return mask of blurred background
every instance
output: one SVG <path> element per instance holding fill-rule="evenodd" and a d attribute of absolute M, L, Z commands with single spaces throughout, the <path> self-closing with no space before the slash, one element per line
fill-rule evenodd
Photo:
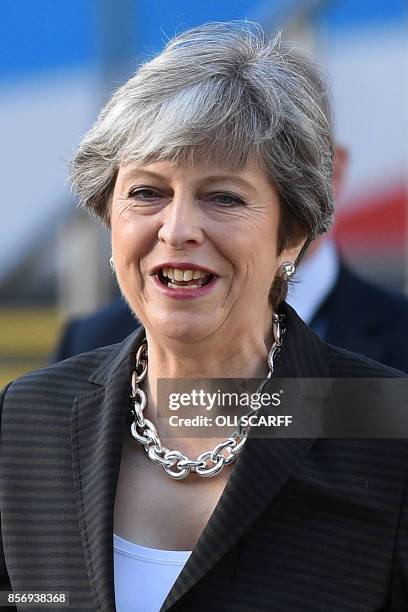
<path fill-rule="evenodd" d="M 269 34 L 283 28 L 283 37 L 310 51 L 331 76 L 335 112 L 337 141 L 349 151 L 349 167 L 345 191 L 336 205 L 336 237 L 344 258 L 366 278 L 408 293 L 408 5 L 405 0 L 211 0 L 193 2 L 187 0 L 2 0 L 0 4 L 0 115 L 1 153 L 0 334 L 1 384 L 47 362 L 66 319 L 90 312 L 110 301 L 117 292 L 109 266 L 110 249 L 109 236 L 97 221 L 78 211 L 67 180 L 67 164 L 81 138 L 110 94 L 136 70 L 137 64 L 161 49 L 167 39 L 187 28 L 208 21 L 243 19 L 258 21 Z"/>

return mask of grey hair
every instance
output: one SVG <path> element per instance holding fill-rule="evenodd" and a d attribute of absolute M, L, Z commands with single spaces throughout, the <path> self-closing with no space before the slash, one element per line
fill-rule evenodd
<path fill-rule="evenodd" d="M 279 33 L 274 39 L 267 39 L 260 25 L 246 22 L 208 23 L 185 32 L 170 40 L 160 54 L 140 66 L 135 75 L 116 91 L 82 141 L 72 162 L 71 176 L 81 204 L 109 224 L 110 202 L 119 166 L 130 162 L 145 163 L 164 160 L 181 163 L 194 163 L 194 159 L 203 159 L 213 164 L 220 162 L 238 171 L 252 158 L 260 164 L 279 192 L 282 216 L 281 249 L 287 241 L 294 240 L 297 227 L 309 241 L 329 229 L 333 216 L 332 177 L 333 151 L 332 124 L 328 86 L 321 70 L 308 58 L 300 53 L 290 44 L 282 41 Z"/>

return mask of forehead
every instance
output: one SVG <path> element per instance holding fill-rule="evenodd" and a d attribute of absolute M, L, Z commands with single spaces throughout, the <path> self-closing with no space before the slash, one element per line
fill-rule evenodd
<path fill-rule="evenodd" d="M 250 159 L 243 169 L 238 169 L 218 162 L 212 163 L 209 161 L 200 159 L 193 163 L 181 162 L 175 162 L 164 160 L 146 163 L 142 163 L 132 162 L 123 164 L 119 167 L 118 178 L 123 181 L 132 180 L 139 177 L 148 177 L 159 180 L 177 181 L 182 180 L 188 180 L 192 182 L 204 180 L 230 180 L 239 183 L 251 185 L 262 183 L 270 183 L 263 169 L 256 160 Z"/>

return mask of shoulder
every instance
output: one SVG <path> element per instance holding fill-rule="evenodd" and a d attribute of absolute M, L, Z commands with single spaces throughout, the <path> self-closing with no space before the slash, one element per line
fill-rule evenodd
<path fill-rule="evenodd" d="M 380 363 L 369 358 L 364 355 L 352 352 L 337 346 L 326 343 L 324 343 L 325 347 L 330 375 L 332 377 L 373 378 L 408 378 L 408 374 Z"/>
<path fill-rule="evenodd" d="M 329 393 L 324 396 L 322 419 L 324 436 L 330 439 L 334 438 L 355 439 L 361 440 L 362 448 L 367 446 L 380 448 L 395 448 L 398 453 L 403 449 L 408 454 L 408 425 L 407 420 L 408 398 L 408 375 L 395 369 L 383 365 L 368 358 L 331 345 L 326 345 L 329 365 L 330 377 Z"/>
<path fill-rule="evenodd" d="M 355 305 L 357 304 L 360 312 L 362 308 L 367 307 L 366 315 L 372 316 L 374 312 L 376 319 L 381 319 L 388 322 L 388 327 L 394 327 L 394 325 L 390 326 L 391 317 L 396 317 L 403 323 L 404 327 L 408 328 L 408 299 L 400 292 L 377 285 L 355 273 L 342 261 L 337 286 L 338 290 L 349 293 L 351 302 Z M 393 321 L 395 325 L 395 318 Z"/>
<path fill-rule="evenodd" d="M 286 317 L 290 331 L 285 338 L 285 344 L 287 351 L 283 351 L 279 361 L 288 361 L 286 370 L 289 374 L 289 377 L 293 376 L 309 378 L 371 377 L 376 378 L 382 377 L 387 378 L 406 378 L 407 374 L 358 353 L 342 348 L 335 343 L 329 343 L 321 339 L 299 316 L 287 303 L 283 303 L 279 312 Z"/>
<path fill-rule="evenodd" d="M 352 351 L 364 354 L 375 360 L 403 371 L 408 372 L 408 344 L 406 340 L 408 333 L 408 299 L 400 293 L 380 287 L 360 277 L 342 262 L 338 279 L 330 294 L 320 308 L 317 317 L 326 322 L 325 338 L 330 343 L 344 347 Z"/>
<path fill-rule="evenodd" d="M 103 362 L 116 352 L 120 345 L 115 345 L 105 347 L 81 354 L 32 372 L 30 372 L 10 383 L 2 392 L 2 399 L 6 398 L 7 402 L 22 401 L 26 398 L 31 398 L 33 402 L 39 400 L 46 401 L 51 393 L 53 402 L 65 401 L 83 392 L 87 392 L 93 386 L 89 381 L 89 377 Z"/>
<path fill-rule="evenodd" d="M 15 381 L 6 388 L 8 399 L 16 395 L 33 397 L 35 392 L 37 398 L 48 397 L 57 402 L 71 396 L 75 397 L 83 393 L 87 393 L 91 389 L 95 389 L 95 385 L 103 385 L 122 368 L 125 362 L 131 367 L 133 353 L 145 336 L 145 331 L 142 325 L 138 329 L 125 338 L 122 342 L 99 348 L 71 357 L 63 361 L 55 363 L 39 370 L 27 374 Z"/>

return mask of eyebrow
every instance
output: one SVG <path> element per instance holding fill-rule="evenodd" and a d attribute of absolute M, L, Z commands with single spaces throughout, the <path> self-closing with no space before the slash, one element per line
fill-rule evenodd
<path fill-rule="evenodd" d="M 255 187 L 254 185 L 246 180 L 235 175 L 231 175 L 225 174 L 227 175 L 214 175 L 206 176 L 203 180 L 203 182 L 213 182 L 226 180 L 227 181 L 235 183 L 240 187 L 254 189 Z"/>
<path fill-rule="evenodd" d="M 128 168 L 130 169 L 124 171 L 122 175 L 122 178 L 126 179 L 135 177 L 138 175 L 145 175 L 149 176 L 153 178 L 162 179 L 162 180 L 167 178 L 165 177 L 159 173 L 156 173 L 152 171 L 144 170 L 136 168 Z"/>
<path fill-rule="evenodd" d="M 202 181 L 203 183 L 221 181 L 226 180 L 234 183 L 243 188 L 249 189 L 253 189 L 256 187 L 253 184 L 233 174 L 219 174 L 215 175 L 210 175 L 203 177 Z M 168 177 L 162 174 L 147 170 L 134 168 L 123 171 L 122 178 L 125 179 L 134 178 L 139 175 L 143 175 L 160 180 L 168 180 Z"/>

